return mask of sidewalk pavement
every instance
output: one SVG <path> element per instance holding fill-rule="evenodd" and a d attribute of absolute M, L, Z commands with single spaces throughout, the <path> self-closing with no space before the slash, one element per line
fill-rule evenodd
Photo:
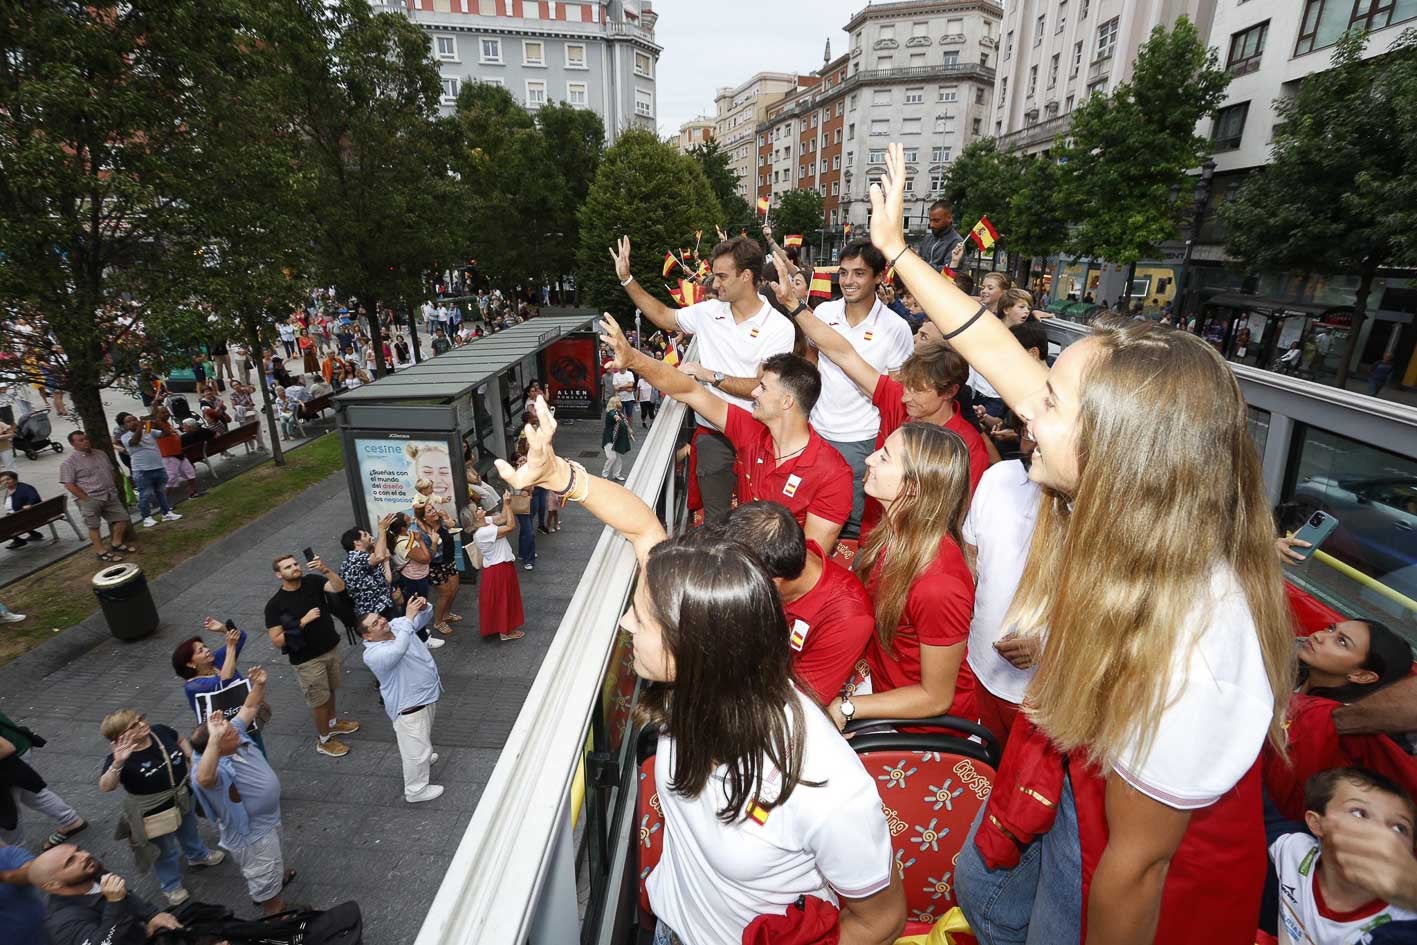
<path fill-rule="evenodd" d="M 4 712 L 48 738 L 49 744 L 26 758 L 91 824 L 77 839 L 142 895 L 162 902 L 154 875 L 137 875 L 127 845 L 113 839 L 120 798 L 99 793 L 97 780 L 108 745 L 97 732 L 104 714 L 126 705 L 185 734 L 196 724 L 169 661 L 174 646 L 199 631 L 205 615 L 232 619 L 250 635 L 240 666 L 266 665 L 273 716 L 265 734 L 270 760 L 281 779 L 285 858 L 300 875 L 286 890 L 287 900 L 326 908 L 349 898 L 359 901 L 368 945 L 400 945 L 413 941 L 600 533 L 601 524 L 573 505 L 562 511 L 562 531 L 537 537 L 537 569 L 518 572 L 527 619 L 525 639 L 512 644 L 478 637 L 477 585 L 464 583 L 454 609 L 466 617 L 435 655 L 445 689 L 434 728 L 434 780 L 448 790 L 436 801 L 411 806 L 403 800 L 400 760 L 391 726 L 356 647 L 341 645 L 345 676 L 338 696 L 339 718 L 360 721 L 361 731 L 345 739 L 351 751 L 341 759 L 317 754 L 311 716 L 300 695 L 291 665 L 273 649 L 263 631 L 264 604 L 275 588 L 271 559 L 310 544 L 335 568 L 344 556 L 336 541 L 353 516 L 342 470 L 204 550 L 151 584 L 163 624 L 154 636 L 128 644 L 112 639 L 100 614 L 89 618 L 0 669 Z M 246 918 L 258 914 L 231 859 L 213 869 L 187 869 L 185 883 L 194 899 L 225 904 Z M 600 423 L 580 422 L 557 434 L 560 452 L 591 464 L 599 452 Z M 28 808 L 20 808 L 26 847 L 36 852 L 55 824 Z M 214 849 L 215 832 L 204 822 L 201 834 Z"/>

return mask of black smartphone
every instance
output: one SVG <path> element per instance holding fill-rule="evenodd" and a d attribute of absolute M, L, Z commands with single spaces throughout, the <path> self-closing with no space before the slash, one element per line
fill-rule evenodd
<path fill-rule="evenodd" d="M 313 561 L 316 557 L 315 553 L 312 548 L 307 546 L 302 550 L 307 563 Z"/>
<path fill-rule="evenodd" d="M 224 622 L 227 629 L 232 631 L 237 630 L 236 625 L 232 619 L 228 619 Z"/>

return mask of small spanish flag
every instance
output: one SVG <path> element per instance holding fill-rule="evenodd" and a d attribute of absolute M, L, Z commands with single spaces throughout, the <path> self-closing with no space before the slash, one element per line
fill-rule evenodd
<path fill-rule="evenodd" d="M 815 267 L 813 273 L 809 288 L 809 298 L 816 298 L 830 300 L 832 293 L 832 278 L 837 270 L 832 267 Z"/>
<path fill-rule="evenodd" d="M 753 327 L 750 331 L 750 338 L 755 338 L 759 336 L 760 330 L 758 327 Z"/>
<path fill-rule="evenodd" d="M 666 251 L 663 262 L 662 269 L 662 276 L 667 278 L 678 263 L 678 262 L 671 251 Z"/>
<path fill-rule="evenodd" d="M 852 225 L 849 221 L 843 225 L 843 237 L 849 239 L 852 229 Z"/>
<path fill-rule="evenodd" d="M 707 260 L 701 260 L 699 266 L 694 275 L 694 278 L 702 280 L 708 277 L 711 273 L 711 269 Z"/>
<path fill-rule="evenodd" d="M 670 366 L 677 366 L 679 362 L 679 357 L 675 348 L 671 345 L 667 349 L 663 357 L 663 361 Z"/>
<path fill-rule="evenodd" d="M 998 239 L 998 233 L 986 216 L 982 216 L 979 222 L 971 229 L 969 236 L 975 243 L 981 253 L 989 250 Z"/>
<path fill-rule="evenodd" d="M 783 245 L 787 248 L 794 248 L 803 246 L 803 236 L 800 234 L 789 234 L 784 237 Z"/>
<path fill-rule="evenodd" d="M 790 644 L 791 648 L 796 651 L 801 651 L 804 647 L 807 634 L 810 628 L 808 624 L 800 619 L 795 619 L 791 631 Z"/>
<path fill-rule="evenodd" d="M 760 214 L 766 216 L 769 210 L 770 202 L 769 198 L 759 198 L 757 201 L 757 209 Z"/>
<path fill-rule="evenodd" d="M 688 307 L 681 292 L 677 287 L 670 287 L 666 285 L 666 288 L 673 301 L 681 307 Z"/>
<path fill-rule="evenodd" d="M 947 277 L 947 278 L 954 279 L 957 273 L 951 268 L 946 266 L 941 269 L 941 274 Z"/>
<path fill-rule="evenodd" d="M 873 338 L 873 333 L 871 330 L 867 330 L 863 336 L 863 341 L 870 342 Z"/>
<path fill-rule="evenodd" d="M 765 825 L 770 812 L 755 799 L 749 805 L 747 809 L 748 816 L 760 825 Z"/>
<path fill-rule="evenodd" d="M 680 296 L 683 300 L 680 305 L 686 306 L 696 304 L 704 300 L 707 294 L 704 286 L 688 278 L 682 278 L 679 284 Z"/>

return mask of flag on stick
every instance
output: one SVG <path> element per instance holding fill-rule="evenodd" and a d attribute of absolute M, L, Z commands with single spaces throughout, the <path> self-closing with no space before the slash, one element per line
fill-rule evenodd
<path fill-rule="evenodd" d="M 680 279 L 680 294 L 683 299 L 682 305 L 686 307 L 704 301 L 706 294 L 705 287 L 689 278 Z"/>
<path fill-rule="evenodd" d="M 988 251 L 998 239 L 998 232 L 985 215 L 980 220 L 971 230 L 969 235 L 981 253 Z"/>
<path fill-rule="evenodd" d="M 809 287 L 809 298 L 830 300 L 832 296 L 832 280 L 837 270 L 832 267 L 815 267 Z"/>
<path fill-rule="evenodd" d="M 757 201 L 757 211 L 764 216 L 768 214 L 770 203 L 770 198 L 759 198 Z"/>
<path fill-rule="evenodd" d="M 671 287 L 666 284 L 666 290 L 675 303 L 681 307 L 687 307 L 683 295 L 679 288 L 675 287 Z"/>
<path fill-rule="evenodd" d="M 789 234 L 784 237 L 783 245 L 787 248 L 801 247 L 803 243 L 803 236 L 799 234 Z"/>
<path fill-rule="evenodd" d="M 843 225 L 843 235 L 845 239 L 849 239 L 852 229 L 852 225 L 849 221 Z"/>
<path fill-rule="evenodd" d="M 663 262 L 662 269 L 662 276 L 667 279 L 678 262 L 672 251 L 666 251 Z"/>

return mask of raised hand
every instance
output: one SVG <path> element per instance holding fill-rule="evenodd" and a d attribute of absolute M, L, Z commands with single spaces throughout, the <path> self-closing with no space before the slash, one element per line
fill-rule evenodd
<path fill-rule="evenodd" d="M 727 240 L 727 235 L 723 228 L 715 224 L 715 231 L 719 242 L 723 242 Z"/>
<path fill-rule="evenodd" d="M 240 630 L 232 628 L 225 631 L 225 641 L 228 648 L 233 648 L 239 645 L 240 641 Z"/>
<path fill-rule="evenodd" d="M 615 371 L 623 371 L 627 369 L 635 353 L 615 318 L 608 313 L 603 313 L 600 325 L 602 332 L 600 338 L 601 342 L 612 349 L 612 361 Z"/>
<path fill-rule="evenodd" d="M 503 460 L 496 460 L 497 469 L 504 481 L 513 488 L 525 490 L 537 485 L 550 485 L 550 480 L 557 478 L 558 463 L 552 444 L 556 426 L 555 418 L 543 397 L 538 397 L 533 405 L 539 422 L 534 426 L 529 424 L 523 429 L 528 448 L 524 461 L 515 469 Z M 561 481 L 555 482 L 555 488 L 564 488 L 564 472 Z"/>
<path fill-rule="evenodd" d="M 778 276 L 778 281 L 772 283 L 774 292 L 782 310 L 788 312 L 794 309 L 801 301 L 791 277 L 796 273 L 796 268 L 781 250 L 773 252 L 773 256 Z"/>
<path fill-rule="evenodd" d="M 114 745 L 113 756 L 113 765 L 120 767 L 125 764 L 135 749 L 138 741 L 135 733 L 131 731 L 124 731 Z"/>
<path fill-rule="evenodd" d="M 105 900 L 116 903 L 121 902 L 126 898 L 126 884 L 122 877 L 112 873 L 102 875 L 99 885 L 101 894 Z"/>
<path fill-rule="evenodd" d="M 208 615 L 203 621 L 203 625 L 206 630 L 219 633 L 225 631 L 225 626 L 221 621 L 216 618 Z"/>
<path fill-rule="evenodd" d="M 267 670 L 262 666 L 256 666 L 249 670 L 247 676 L 249 682 L 253 688 L 259 688 L 265 686 L 267 682 L 268 676 Z"/>
<path fill-rule="evenodd" d="M 886 170 L 881 182 L 871 184 L 870 197 L 872 212 L 870 223 L 870 239 L 885 255 L 887 259 L 893 259 L 905 246 L 903 223 L 903 208 L 906 177 L 902 146 L 898 143 L 892 143 L 887 148 Z"/>
<path fill-rule="evenodd" d="M 619 240 L 617 246 L 610 249 L 610 253 L 617 276 L 622 282 L 630 278 L 631 274 L 630 263 L 630 241 L 628 236 L 622 236 Z"/>
<path fill-rule="evenodd" d="M 952 250 L 948 266 L 952 269 L 957 269 L 961 264 L 966 248 L 966 241 L 962 239 L 955 246 Z"/>

